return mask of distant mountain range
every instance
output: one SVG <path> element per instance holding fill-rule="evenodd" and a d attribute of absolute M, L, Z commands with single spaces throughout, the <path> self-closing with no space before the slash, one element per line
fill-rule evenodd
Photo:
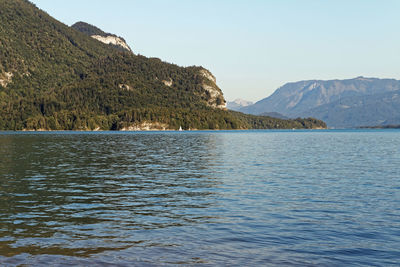
<path fill-rule="evenodd" d="M 254 102 L 241 99 L 235 99 L 237 100 L 227 102 L 227 108 L 230 110 L 236 111 L 240 111 L 243 108 L 254 104 Z M 256 115 L 264 116 L 281 119 L 289 119 L 289 118 L 279 113 L 275 112 L 263 112 L 265 113 L 258 114 Z"/>
<path fill-rule="evenodd" d="M 265 112 L 258 115 L 263 116 L 268 116 L 274 118 L 285 119 L 289 119 L 288 117 L 276 112 Z"/>
<path fill-rule="evenodd" d="M 326 81 L 316 80 L 303 81 L 286 84 L 278 89 L 270 96 L 255 103 L 255 104 L 240 108 L 239 111 L 246 113 L 259 115 L 268 112 L 277 112 L 291 118 L 302 117 L 313 117 L 325 121 L 329 127 L 352 127 L 396 124 L 400 124 L 400 81 L 392 79 L 384 79 L 357 77 L 358 78 L 343 80 L 330 80 Z"/>
<path fill-rule="evenodd" d="M 227 108 L 231 110 L 238 111 L 242 108 L 254 104 L 254 102 L 241 99 L 237 99 L 233 101 L 228 101 L 227 104 Z"/>

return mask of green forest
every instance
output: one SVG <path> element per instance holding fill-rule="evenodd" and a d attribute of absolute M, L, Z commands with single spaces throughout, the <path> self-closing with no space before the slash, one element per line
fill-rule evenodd
<path fill-rule="evenodd" d="M 326 127 L 324 122 L 313 119 L 282 120 L 268 117 L 247 115 L 214 107 L 226 103 L 217 85 L 201 74 L 205 69 L 201 67 L 182 67 L 164 62 L 156 58 L 149 58 L 110 46 L 93 39 L 87 35 L 91 31 L 84 27 L 86 34 L 61 23 L 25 0 L 0 0 L 0 130 L 119 130 L 130 125 L 145 122 L 157 122 L 167 124 L 169 129 L 177 129 L 181 126 L 185 129 L 255 129 L 322 128 Z M 210 86 L 221 94 L 217 97 L 212 96 L 205 85 Z M 173 81 L 171 86 L 166 85 L 164 81 Z"/>

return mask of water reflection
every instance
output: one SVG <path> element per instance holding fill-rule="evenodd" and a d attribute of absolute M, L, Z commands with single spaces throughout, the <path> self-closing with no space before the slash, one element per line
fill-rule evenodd
<path fill-rule="evenodd" d="M 104 134 L 97 135 L 83 134 L 31 135 L 10 135 L 0 136 L 0 185 L 0 255 L 9 257 L 23 253 L 77 256 L 87 256 L 108 250 L 120 250 L 135 245 L 155 242 L 151 235 L 151 230 L 214 222 L 217 216 L 199 211 L 214 204 L 216 195 L 212 188 L 218 185 L 218 181 L 207 170 L 209 165 L 213 164 L 215 153 L 215 136 L 198 135 L 193 138 L 186 138 L 182 135 L 166 134 L 136 134 L 132 135 Z M 164 246 L 172 246 L 176 244 L 164 241 Z"/>
<path fill-rule="evenodd" d="M 182 264 L 187 265 L 298 266 L 398 265 L 400 237 L 400 164 L 400 131 L 236 131 L 228 132 L 142 133 L 82 133 L 0 134 L 0 265 L 13 266 L 25 265 L 42 266 L 114 266 Z"/>

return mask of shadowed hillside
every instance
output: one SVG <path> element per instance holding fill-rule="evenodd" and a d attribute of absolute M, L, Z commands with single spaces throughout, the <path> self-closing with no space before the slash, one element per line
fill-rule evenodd
<path fill-rule="evenodd" d="M 214 76 L 207 70 L 201 67 L 182 67 L 164 62 L 156 58 L 148 58 L 125 51 L 115 49 L 88 35 L 61 23 L 25 0 L 0 0 L 0 130 L 42 129 L 53 130 L 91 130 L 98 129 L 109 130 L 132 129 L 148 128 L 165 129 L 177 129 L 181 126 L 187 129 L 241 129 L 250 128 L 254 125 L 262 125 L 266 128 L 273 127 L 278 121 L 271 123 L 254 124 L 255 118 L 225 111 L 225 100 Z M 268 120 L 263 117 L 257 117 L 257 120 Z M 297 126 L 288 122 L 288 127 Z M 318 127 L 324 123 L 318 122 Z"/>

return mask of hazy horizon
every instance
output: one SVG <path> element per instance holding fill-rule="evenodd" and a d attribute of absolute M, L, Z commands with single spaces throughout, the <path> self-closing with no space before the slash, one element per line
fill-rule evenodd
<path fill-rule="evenodd" d="M 201 65 L 213 72 L 227 100 L 231 101 L 238 98 L 253 101 L 257 101 L 268 96 L 285 83 L 306 80 L 350 79 L 358 76 L 400 79 L 400 54 L 398 50 L 400 46 L 400 37 L 395 34 L 400 25 L 397 15 L 400 6 L 400 2 L 395 0 L 379 1 L 341 1 L 327 2 L 308 0 L 299 2 L 294 0 L 276 1 L 208 1 L 163 1 L 159 0 L 141 1 L 116 0 L 112 2 L 91 0 L 83 1 L 73 0 L 55 3 L 49 0 L 32 0 L 37 6 L 65 24 L 71 25 L 78 21 L 84 21 L 94 25 L 105 31 L 122 36 L 136 53 L 151 57 L 158 57 L 165 61 L 184 66 Z"/>

